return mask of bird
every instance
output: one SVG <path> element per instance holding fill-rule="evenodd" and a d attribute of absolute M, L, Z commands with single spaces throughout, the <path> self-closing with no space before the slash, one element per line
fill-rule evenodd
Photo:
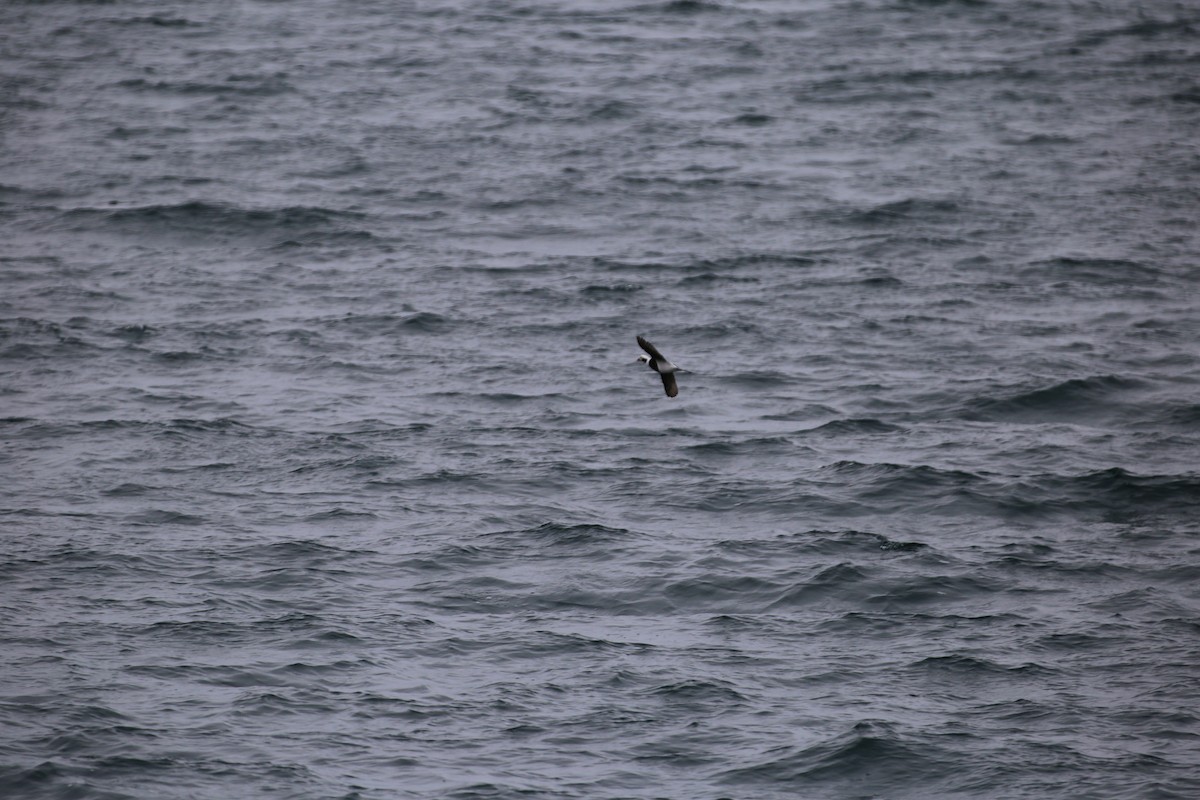
<path fill-rule="evenodd" d="M 657 372 L 661 377 L 666 395 L 672 398 L 676 397 L 678 393 L 678 387 L 674 372 L 680 371 L 678 367 L 667 359 L 648 341 L 640 335 L 636 337 L 638 344 L 647 352 L 638 356 L 638 361 L 646 364 L 651 369 Z"/>

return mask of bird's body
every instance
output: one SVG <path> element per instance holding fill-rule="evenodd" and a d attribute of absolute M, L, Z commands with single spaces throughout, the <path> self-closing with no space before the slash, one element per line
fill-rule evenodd
<path fill-rule="evenodd" d="M 665 392 L 668 397 L 676 397 L 678 393 L 678 386 L 675 375 L 679 368 L 667 359 L 650 343 L 640 335 L 636 337 L 639 345 L 645 350 L 646 354 L 639 355 L 638 360 L 656 372 L 661 376 Z"/>

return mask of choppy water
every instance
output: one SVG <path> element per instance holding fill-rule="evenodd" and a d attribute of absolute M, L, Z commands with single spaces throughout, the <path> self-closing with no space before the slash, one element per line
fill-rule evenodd
<path fill-rule="evenodd" d="M 1200 794 L 1200 523 L 1197 179 L 1200 175 L 1200 16 L 1186 3 L 892 2 L 140 2 L 7 3 L 0 8 L 0 375 L 3 550 L 0 554 L 0 794 L 15 798 L 1077 798 L 1192 798 Z M 686 369 L 675 401 L 636 359 L 640 332 Z"/>

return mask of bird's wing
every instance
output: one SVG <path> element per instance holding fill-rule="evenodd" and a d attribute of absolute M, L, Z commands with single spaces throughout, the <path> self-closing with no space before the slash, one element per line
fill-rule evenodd
<path fill-rule="evenodd" d="M 678 393 L 678 386 L 674 373 L 662 373 L 661 376 L 666 394 L 669 397 L 676 397 Z"/>
<path fill-rule="evenodd" d="M 666 361 L 665 357 L 650 343 L 640 335 L 636 337 L 639 344 L 646 352 L 656 359 Z"/>

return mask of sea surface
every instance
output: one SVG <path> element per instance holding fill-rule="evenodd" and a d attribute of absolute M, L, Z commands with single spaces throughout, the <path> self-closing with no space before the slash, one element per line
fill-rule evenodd
<path fill-rule="evenodd" d="M 17 800 L 440 799 L 1200 798 L 1200 12 L 1193 3 L 963 0 L 388 0 L 9 2 L 0 5 L 0 797 Z M 677 399 L 637 360 L 640 333 L 682 368 Z"/>

